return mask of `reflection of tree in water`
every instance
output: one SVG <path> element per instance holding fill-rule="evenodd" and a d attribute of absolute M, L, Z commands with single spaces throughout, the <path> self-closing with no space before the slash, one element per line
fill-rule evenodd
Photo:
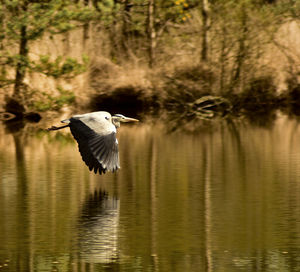
<path fill-rule="evenodd" d="M 10 267 L 13 269 L 16 269 L 16 271 L 24 271 L 29 270 L 30 261 L 30 254 L 29 245 L 24 242 L 30 234 L 30 229 L 28 223 L 29 210 L 28 203 L 28 181 L 26 169 L 26 161 L 24 153 L 24 145 L 25 140 L 23 136 L 22 132 L 17 133 L 15 132 L 13 136 L 15 147 L 16 170 L 17 192 L 15 199 L 16 210 L 15 211 L 16 221 L 15 223 L 18 228 L 16 239 L 15 241 L 16 245 L 16 255 L 12 258 L 18 261 L 11 263 Z M 20 229 L 19 226 L 23 226 Z"/>
<path fill-rule="evenodd" d="M 2 243 L 3 246 L 1 254 L 1 259 L 6 258 L 9 262 L 8 266 L 11 271 L 30 271 L 30 261 L 32 252 L 32 248 L 27 241 L 32 237 L 32 231 L 30 223 L 29 225 L 31 211 L 30 207 L 29 192 L 28 162 L 26 161 L 25 150 L 27 136 L 23 129 L 27 125 L 23 122 L 19 122 L 5 121 L 5 134 L 1 136 L 7 138 L 12 137 L 13 141 L 15 158 L 9 167 L 6 162 L 1 170 L 4 171 L 4 177 L 1 190 L 0 191 L 6 190 L 8 193 L 8 198 L 2 202 L 2 210 L 4 218 L 1 226 L 4 226 L 4 232 L 1 237 L 3 238 Z M 8 184 L 6 179 L 7 175 L 6 171 L 11 171 L 9 177 L 10 183 Z M 9 218 L 13 218 L 13 220 L 5 220 Z M 4 160 L 8 159 L 4 156 Z M 10 243 L 13 247 L 9 247 Z M 6 185 L 11 185 L 11 187 Z"/>
<path fill-rule="evenodd" d="M 119 211 L 119 200 L 113 197 L 108 196 L 107 192 L 101 191 L 95 191 L 94 194 L 91 194 L 83 206 L 78 225 L 78 236 L 79 258 L 90 263 L 113 263 L 118 256 L 117 246 Z"/>

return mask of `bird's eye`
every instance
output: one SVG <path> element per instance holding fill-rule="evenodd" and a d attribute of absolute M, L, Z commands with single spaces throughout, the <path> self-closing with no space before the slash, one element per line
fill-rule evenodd
<path fill-rule="evenodd" d="M 104 119 L 109 120 L 109 117 L 107 116 L 104 117 L 106 118 Z"/>

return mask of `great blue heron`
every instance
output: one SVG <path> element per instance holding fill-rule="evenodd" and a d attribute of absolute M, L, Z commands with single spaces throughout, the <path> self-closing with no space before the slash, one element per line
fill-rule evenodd
<path fill-rule="evenodd" d="M 117 114 L 112 117 L 110 113 L 103 111 L 95 112 L 72 116 L 71 118 L 60 121 L 68 124 L 60 127 L 53 126 L 47 130 L 57 130 L 69 127 L 73 136 L 77 141 L 80 153 L 83 160 L 92 172 L 93 169 L 96 175 L 98 170 L 100 174 L 110 171 L 114 172 L 120 168 L 119 162 L 118 141 L 116 137 L 116 129 L 120 127 L 120 122 L 135 122 L 139 120 L 127 117 L 121 114 Z"/>

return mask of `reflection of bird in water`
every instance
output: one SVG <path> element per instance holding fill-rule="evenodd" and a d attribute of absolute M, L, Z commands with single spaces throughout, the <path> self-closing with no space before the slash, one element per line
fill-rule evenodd
<path fill-rule="evenodd" d="M 79 253 L 80 258 L 87 262 L 96 263 L 112 263 L 118 256 L 117 244 L 118 232 L 119 208 L 119 201 L 115 198 L 110 198 L 106 192 L 101 191 L 93 193 L 85 203 L 82 209 L 82 212 L 79 219 L 78 231 Z"/>
<path fill-rule="evenodd" d="M 126 117 L 120 114 L 113 115 L 112 117 L 108 112 L 100 111 L 80 115 L 76 115 L 60 122 L 68 124 L 60 127 L 53 126 L 47 130 L 58 130 L 66 127 L 70 127 L 71 132 L 78 143 L 79 150 L 83 160 L 89 168 L 90 170 L 94 170 L 95 173 L 99 172 L 99 174 L 105 173 L 106 171 L 110 171 L 114 172 L 120 168 L 119 163 L 118 142 L 116 138 L 116 129 L 120 127 L 120 122 L 134 122 L 138 121 L 137 119 Z"/>

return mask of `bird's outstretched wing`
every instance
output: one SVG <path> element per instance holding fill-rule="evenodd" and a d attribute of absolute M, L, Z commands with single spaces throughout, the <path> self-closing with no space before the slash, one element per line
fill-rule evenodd
<path fill-rule="evenodd" d="M 78 119 L 71 118 L 70 121 L 69 126 L 72 134 L 77 141 L 80 153 L 83 160 L 89 168 L 90 170 L 94 170 L 95 173 L 99 172 L 99 174 L 105 173 L 107 170 L 114 172 L 120 168 L 119 163 L 118 143 L 116 137 L 116 132 L 114 131 L 108 134 L 102 135 L 98 134 L 88 126 Z"/>

